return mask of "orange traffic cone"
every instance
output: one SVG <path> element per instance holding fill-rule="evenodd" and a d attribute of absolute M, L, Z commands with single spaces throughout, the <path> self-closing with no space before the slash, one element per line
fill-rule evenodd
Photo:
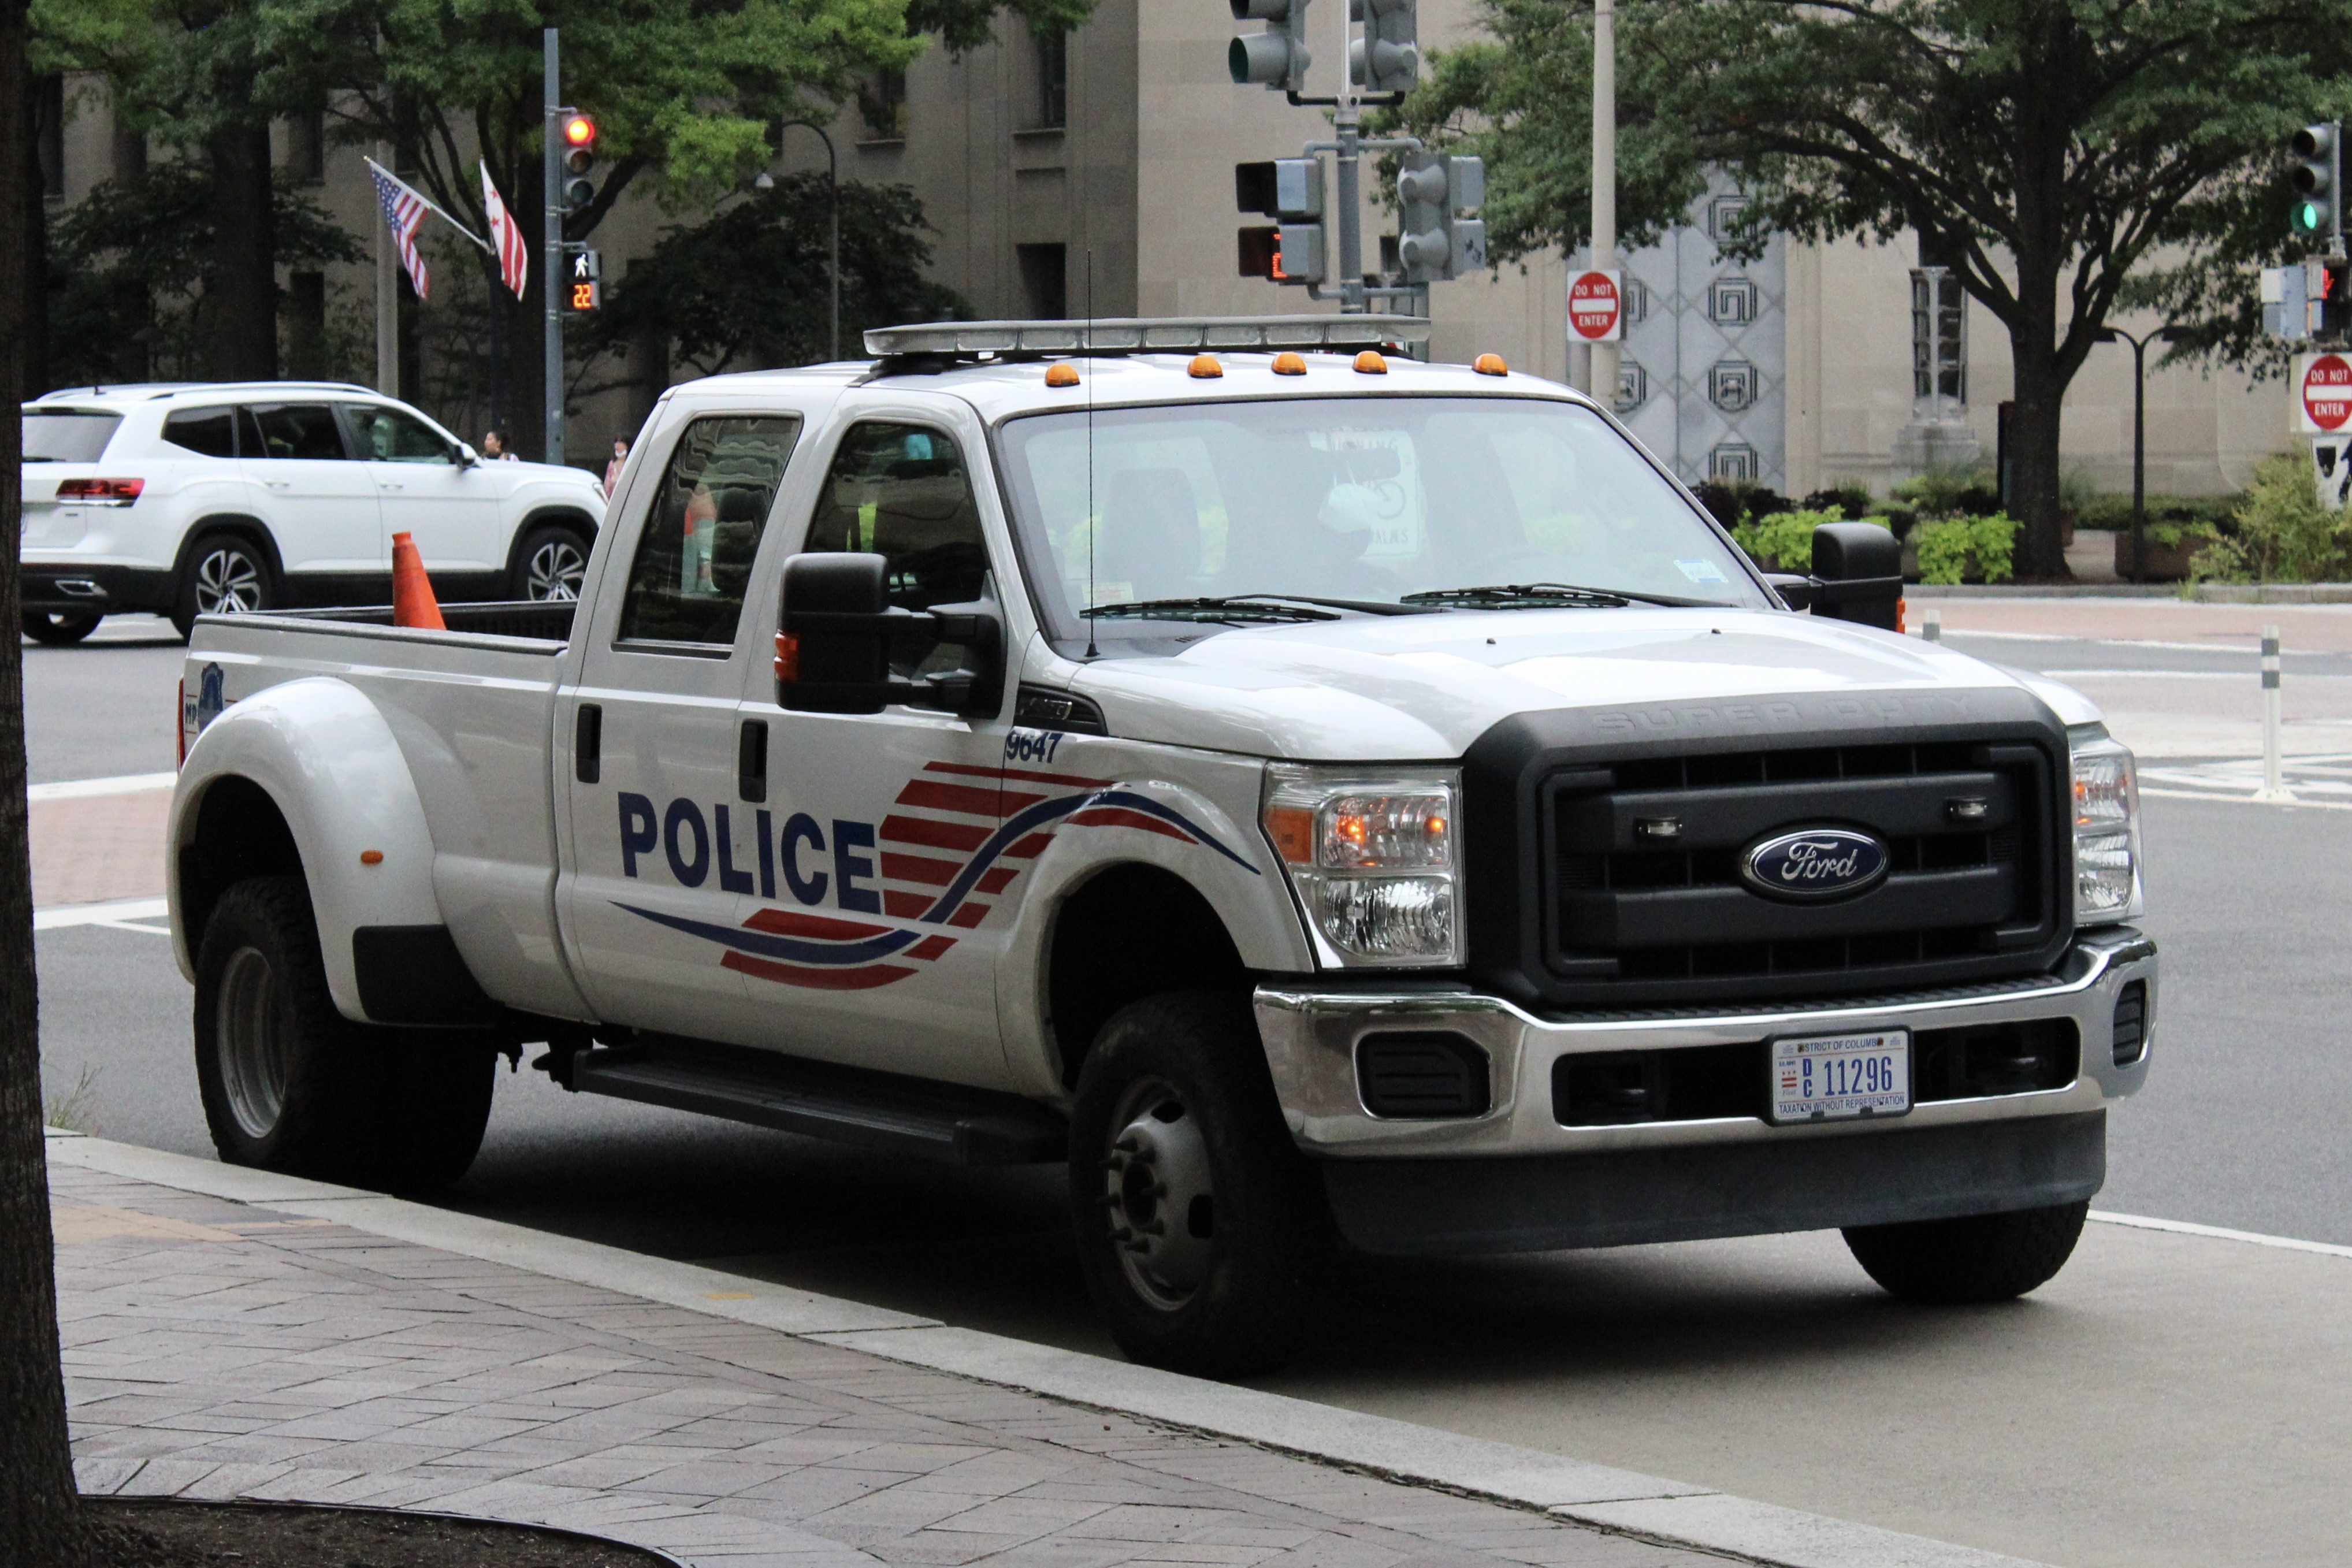
<path fill-rule="evenodd" d="M 446 630 L 446 623 L 410 533 L 402 531 L 393 535 L 393 567 L 394 624 L 398 626 Z"/>

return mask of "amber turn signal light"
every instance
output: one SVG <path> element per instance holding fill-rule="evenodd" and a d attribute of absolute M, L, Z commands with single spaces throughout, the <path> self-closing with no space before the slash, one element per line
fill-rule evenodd
<path fill-rule="evenodd" d="M 797 637 L 779 631 L 775 636 L 774 676 L 778 683 L 796 683 L 799 676 L 799 642 Z"/>

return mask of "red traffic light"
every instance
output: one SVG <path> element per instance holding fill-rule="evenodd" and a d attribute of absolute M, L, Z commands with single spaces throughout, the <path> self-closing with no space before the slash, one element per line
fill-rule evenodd
<path fill-rule="evenodd" d="M 563 140 L 571 147 L 583 150 L 593 149 L 598 133 L 593 119 L 585 114 L 575 113 L 566 117 L 562 128 Z"/>

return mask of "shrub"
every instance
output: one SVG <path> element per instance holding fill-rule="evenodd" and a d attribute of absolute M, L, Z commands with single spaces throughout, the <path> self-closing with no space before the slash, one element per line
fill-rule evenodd
<path fill-rule="evenodd" d="M 2196 537 L 2200 527 L 2226 533 L 2234 530 L 2233 513 L 2247 502 L 2245 491 L 2235 495 L 2190 497 L 2165 494 L 2148 494 L 2145 502 L 2150 539 L 2168 544 L 2179 543 L 2183 537 Z M 2079 530 L 2127 531 L 2130 526 L 2131 504 L 2128 494 L 2099 495 L 2088 502 L 2077 513 L 2076 525 Z"/>
<path fill-rule="evenodd" d="M 1980 465 L 1969 467 L 1937 467 L 1894 485 L 1893 497 L 1912 506 L 1924 519 L 1945 518 L 1962 515 L 1990 501 L 1996 510 L 1999 502 L 1987 468 Z"/>
<path fill-rule="evenodd" d="M 2001 512 L 1984 517 L 1957 517 L 1920 522 L 1915 532 L 1921 581 L 1926 584 L 1956 584 L 1961 582 L 1972 562 L 1984 583 L 2006 581 L 2012 575 L 2014 544 L 2020 523 Z"/>
<path fill-rule="evenodd" d="M 1731 530 L 1735 540 L 1763 569 L 1800 573 L 1810 571 L 1812 532 L 1819 524 L 1847 521 L 1837 509 L 1823 510 L 1800 510 L 1777 511 L 1752 521 L 1740 523 Z M 1885 526 L 1884 519 L 1866 519 L 1875 522 Z"/>
<path fill-rule="evenodd" d="M 1801 501 L 1801 510 L 1826 512 L 1842 511 L 1845 518 L 1859 519 L 1868 516 L 1878 509 L 1869 489 L 1860 483 L 1849 482 L 1809 493 Z"/>
<path fill-rule="evenodd" d="M 2339 582 L 2352 576 L 2352 515 L 2323 505 L 2316 496 L 2309 456 L 2300 450 L 2273 454 L 2258 467 L 2253 483 L 2233 515 L 2234 529 L 2203 529 L 2210 542 L 2191 564 L 2191 581 L 2258 582 Z"/>

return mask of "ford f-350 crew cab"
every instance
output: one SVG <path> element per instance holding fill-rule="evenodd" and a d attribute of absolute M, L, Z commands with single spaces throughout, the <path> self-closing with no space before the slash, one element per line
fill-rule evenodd
<path fill-rule="evenodd" d="M 1368 347 L 1427 329 L 1395 318 L 958 324 L 869 334 L 873 362 L 721 377 L 672 389 L 646 424 L 572 605 L 451 606 L 446 631 L 396 628 L 383 612 L 289 612 L 200 620 L 186 667 L 170 896 L 209 1127 L 225 1159 L 399 1186 L 454 1179 L 481 1139 L 497 1055 L 544 1041 L 536 1062 L 564 1086 L 963 1163 L 1066 1160 L 1086 1276 L 1120 1343 L 1138 1359 L 1214 1373 L 1269 1366 L 1298 1342 L 1318 1262 L 1341 1244 L 1380 1254 L 1500 1253 L 1842 1226 L 1863 1268 L 1899 1296 L 1964 1302 L 2029 1291 L 2063 1266 L 2104 1174 L 2105 1115 L 2147 1071 L 2158 958 L 2144 934 L 2134 764 L 2079 693 L 1898 634 L 1892 539 L 1866 523 L 1824 528 L 1811 578 L 1768 579 L 1603 409 L 1501 365 L 1424 366 Z"/>

